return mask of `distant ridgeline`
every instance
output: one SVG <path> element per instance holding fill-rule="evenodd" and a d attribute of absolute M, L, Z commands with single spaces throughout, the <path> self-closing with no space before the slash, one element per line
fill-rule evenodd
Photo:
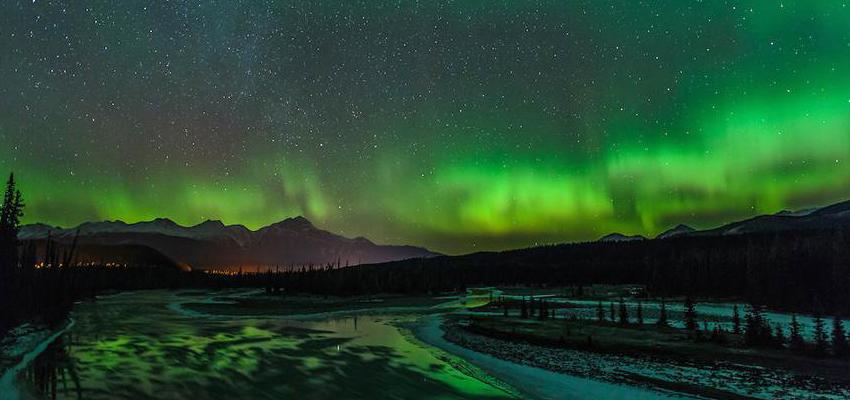
<path fill-rule="evenodd" d="M 411 260 L 336 270 L 305 272 L 282 279 L 284 290 L 335 293 L 430 292 L 457 289 L 468 286 L 527 284 L 544 286 L 636 283 L 646 285 L 651 296 L 733 297 L 781 309 L 850 315 L 850 211 L 850 201 L 816 210 L 763 216 L 706 231 L 696 231 L 682 226 L 653 240 L 619 235 L 599 242 L 559 245 L 501 252 L 489 252 L 460 256 Z"/>
<path fill-rule="evenodd" d="M 74 228 L 66 229 L 40 224 L 22 226 L 18 235 L 19 239 L 44 241 L 49 236 L 58 243 L 69 244 L 76 236 L 80 245 L 108 247 L 130 245 L 147 247 L 180 265 L 197 269 L 236 270 L 298 265 L 323 265 L 328 264 L 353 265 L 365 263 L 375 263 L 438 255 L 423 248 L 407 246 L 378 245 L 365 238 L 347 238 L 318 228 L 305 218 L 296 216 L 254 231 L 240 225 L 225 225 L 219 221 L 209 221 L 190 227 L 182 226 L 168 219 L 159 218 L 151 221 L 128 224 L 121 221 L 87 222 Z"/>
<path fill-rule="evenodd" d="M 347 239 L 317 229 L 304 219 L 291 219 L 245 236 L 228 239 L 247 251 L 271 261 L 304 258 L 304 251 L 318 251 L 324 258 L 308 267 L 260 269 L 261 273 L 217 274 L 180 273 L 171 261 L 176 257 L 210 257 L 204 251 L 226 243 L 203 237 L 207 232 L 221 232 L 221 223 L 208 223 L 189 228 L 179 227 L 166 220 L 130 225 L 118 222 L 108 223 L 106 227 L 117 231 L 86 231 L 81 225 L 79 237 L 66 231 L 50 237 L 57 240 L 52 251 L 69 246 L 77 263 L 86 259 L 93 260 L 106 251 L 117 251 L 145 264 L 173 265 L 156 274 L 145 273 L 145 284 L 133 284 L 127 279 L 126 268 L 114 271 L 110 267 L 91 291 L 132 287 L 246 286 L 264 287 L 271 292 L 306 292 L 332 294 L 401 293 L 410 294 L 457 290 L 472 286 L 508 285 L 573 286 L 600 283 L 646 285 L 650 296 L 688 296 L 706 298 L 734 298 L 785 310 L 850 315 L 850 297 L 846 294 L 850 284 L 850 201 L 815 210 L 763 216 L 704 231 L 679 226 L 651 240 L 639 236 L 609 235 L 597 242 L 558 245 L 501 252 L 489 252 L 460 256 L 437 256 L 423 249 L 400 246 L 378 246 L 362 239 Z M 383 248 L 389 252 L 377 253 L 377 262 L 387 255 L 408 260 L 344 268 L 343 250 L 360 245 L 367 249 Z M 22 228 L 20 237 L 33 260 L 39 253 L 50 254 L 38 248 L 43 225 Z M 165 228 L 178 230 L 169 234 L 160 231 Z M 159 273 L 168 281 L 157 283 Z M 128 225 L 138 232 L 126 232 Z M 141 238 L 152 242 L 133 242 Z M 113 279 L 124 282 L 118 286 Z"/>

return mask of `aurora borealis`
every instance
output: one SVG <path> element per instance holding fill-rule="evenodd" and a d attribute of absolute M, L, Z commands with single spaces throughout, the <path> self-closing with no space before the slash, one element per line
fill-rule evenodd
<path fill-rule="evenodd" d="M 449 253 L 594 239 L 609 232 L 653 235 L 681 222 L 704 228 L 751 215 L 822 205 L 850 198 L 850 8 L 845 1 L 372 1 L 69 2 L 3 1 L 0 13 L 0 172 L 15 170 L 27 202 L 25 221 L 70 226 L 87 220 L 120 219 L 131 222 L 166 216 L 186 225 L 213 218 L 254 228 L 302 214 L 320 227 L 349 236 L 365 236 L 382 243 L 409 243 Z"/>

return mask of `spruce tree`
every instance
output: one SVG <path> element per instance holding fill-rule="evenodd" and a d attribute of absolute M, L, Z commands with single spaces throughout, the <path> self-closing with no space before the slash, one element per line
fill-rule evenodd
<path fill-rule="evenodd" d="M 784 347 L 786 343 L 784 332 L 782 328 L 779 324 L 776 324 L 774 328 L 774 332 L 773 339 L 775 345 L 780 348 Z"/>
<path fill-rule="evenodd" d="M 694 304 L 690 297 L 686 297 L 684 305 L 685 310 L 684 314 L 685 326 L 687 330 L 693 331 L 697 329 L 697 324 L 696 320 L 697 316 Z"/>
<path fill-rule="evenodd" d="M 833 319 L 832 339 L 833 354 L 838 357 L 843 357 L 847 356 L 848 352 L 848 345 L 846 333 L 844 329 L 843 324 L 840 318 L 836 315 Z"/>
<path fill-rule="evenodd" d="M 790 327 L 789 342 L 790 348 L 794 350 L 799 351 L 803 350 L 805 346 L 805 342 L 802 336 L 801 332 L 801 328 L 796 316 L 796 314 L 792 314 L 792 317 Z"/>
<path fill-rule="evenodd" d="M 597 318 L 598 322 L 604 322 L 605 318 L 605 313 L 602 302 L 603 301 L 599 300 L 597 306 Z"/>
<path fill-rule="evenodd" d="M 814 318 L 814 349 L 816 354 L 821 355 L 825 354 L 828 344 L 828 340 L 823 319 L 818 314 Z"/>
<path fill-rule="evenodd" d="M 609 304 L 609 317 L 611 322 L 615 322 L 616 320 L 615 309 L 614 304 L 615 303 L 611 302 Z"/>
<path fill-rule="evenodd" d="M 538 307 L 539 305 L 538 319 L 542 321 L 543 320 L 545 320 L 548 316 L 548 312 L 546 309 L 546 305 L 545 300 L 541 299 L 539 302 Z"/>
<path fill-rule="evenodd" d="M 525 298 L 522 298 L 521 303 L 521 307 L 520 312 L 521 318 L 526 319 L 529 317 L 527 304 Z"/>
<path fill-rule="evenodd" d="M 733 333 L 737 335 L 741 334 L 741 329 L 739 309 L 737 304 L 736 303 L 733 307 L 733 314 L 732 319 L 733 329 Z"/>
<path fill-rule="evenodd" d="M 744 333 L 745 339 L 745 343 L 750 346 L 756 346 L 764 344 L 762 340 L 763 336 L 764 322 L 760 307 L 756 305 L 752 305 L 751 304 L 745 317 L 745 329 Z"/>
<path fill-rule="evenodd" d="M 667 314 L 666 305 L 665 301 L 662 298 L 661 302 L 659 314 L 659 317 L 657 321 L 657 325 L 661 327 L 667 327 L 669 326 L 669 322 Z"/>
<path fill-rule="evenodd" d="M 619 323 L 622 325 L 628 325 L 629 323 L 628 311 L 623 299 L 624 298 L 620 298 L 619 303 Z"/>
<path fill-rule="evenodd" d="M 725 342 L 724 331 L 720 328 L 719 324 L 715 324 L 711 335 L 710 340 L 715 343 L 721 343 Z"/>
<path fill-rule="evenodd" d="M 746 316 L 744 318 L 744 343 L 750 346 L 763 346 L 769 344 L 771 335 L 770 328 L 765 320 L 760 306 L 753 304 L 751 304 Z"/>
<path fill-rule="evenodd" d="M 636 314 L 637 324 L 641 326 L 644 324 L 643 311 L 642 306 L 642 302 L 638 301 L 636 312 Z"/>
<path fill-rule="evenodd" d="M 18 245 L 17 235 L 19 230 L 20 219 L 23 215 L 23 204 L 21 192 L 17 189 L 14 174 L 10 174 L 5 189 L 2 206 L 0 209 L 0 279 L 5 280 L 4 274 L 11 273 L 13 268 L 17 267 Z"/>

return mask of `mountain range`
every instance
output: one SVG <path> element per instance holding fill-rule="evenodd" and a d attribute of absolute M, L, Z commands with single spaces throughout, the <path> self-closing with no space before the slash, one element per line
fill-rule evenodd
<path fill-rule="evenodd" d="M 828 206 L 798 211 L 782 211 L 775 214 L 763 215 L 740 221 L 733 222 L 716 228 L 700 230 L 681 224 L 658 235 L 655 239 L 667 239 L 694 236 L 718 236 L 799 231 L 827 230 L 832 229 L 850 229 L 850 201 L 845 201 Z M 612 233 L 600 238 L 599 242 L 620 242 L 650 240 L 640 235 L 629 236 L 619 233 Z"/>
<path fill-rule="evenodd" d="M 226 225 L 219 221 L 206 221 L 198 225 L 186 227 L 164 218 L 130 224 L 120 221 L 89 222 L 67 229 L 42 224 L 24 225 L 19 232 L 19 239 L 40 241 L 50 237 L 60 242 L 69 243 L 79 231 L 79 244 L 84 245 L 117 246 L 147 246 L 179 264 L 201 269 L 222 268 L 286 266 L 311 264 L 320 265 L 335 263 L 346 265 L 387 262 L 412 258 L 431 257 L 439 254 L 420 247 L 408 246 L 378 245 L 363 237 L 348 238 L 317 228 L 305 217 L 294 217 L 253 231 L 241 225 Z"/>
<path fill-rule="evenodd" d="M 141 248 L 149 248 L 178 264 L 202 269 L 262 266 L 321 265 L 332 263 L 344 265 L 371 264 L 415 258 L 425 258 L 440 255 L 425 248 L 410 246 L 378 245 L 362 237 L 348 238 L 317 228 L 304 217 L 294 217 L 253 231 L 241 225 L 226 225 L 219 221 L 206 221 L 198 225 L 186 227 L 164 218 L 131 224 L 120 221 L 88 222 L 73 228 L 65 229 L 42 224 L 24 225 L 18 235 L 21 240 L 43 241 L 49 235 L 57 241 L 69 243 L 79 231 L 79 243 L 94 249 L 125 246 L 133 247 L 132 254 L 138 254 Z M 656 241 L 699 236 L 721 236 L 837 229 L 850 229 L 850 200 L 829 206 L 799 211 L 784 211 L 774 214 L 759 216 L 710 229 L 700 230 L 681 224 L 656 236 Z M 650 240 L 641 235 L 627 236 L 617 232 L 602 237 L 599 242 L 631 242 Z M 148 260 L 157 255 L 147 255 Z"/>

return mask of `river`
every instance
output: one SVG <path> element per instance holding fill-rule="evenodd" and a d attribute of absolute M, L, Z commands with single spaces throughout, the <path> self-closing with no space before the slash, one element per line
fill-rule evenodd
<path fill-rule="evenodd" d="M 221 314 L 199 311 L 185 305 L 228 303 L 217 293 L 149 291 L 121 293 L 78 304 L 71 315 L 73 324 L 16 373 L 11 387 L 4 388 L 3 399 L 379 399 L 489 399 L 527 397 L 575 399 L 622 398 L 668 398 L 669 394 L 562 375 L 503 361 L 453 345 L 441 339 L 438 321 L 441 314 L 459 307 L 460 300 L 447 300 L 441 308 L 429 305 L 357 310 L 356 305 L 332 312 L 285 314 L 241 312 Z M 255 292 L 240 292 L 239 296 L 261 296 Z"/>

